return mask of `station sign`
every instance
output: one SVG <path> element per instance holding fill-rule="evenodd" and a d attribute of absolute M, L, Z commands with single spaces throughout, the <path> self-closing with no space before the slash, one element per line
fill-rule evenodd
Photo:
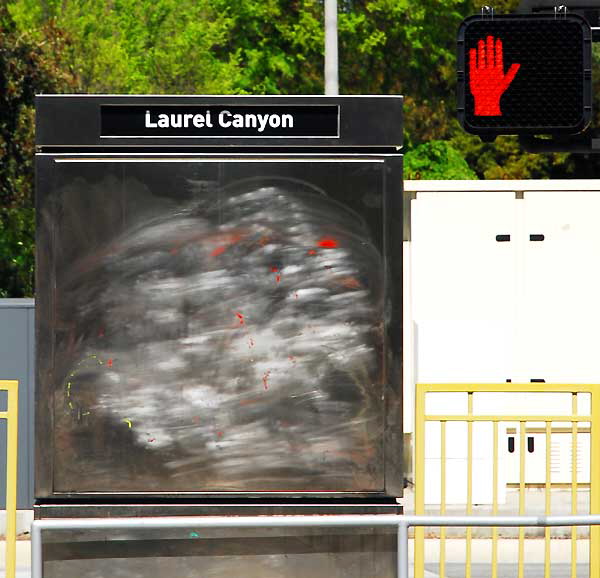
<path fill-rule="evenodd" d="M 266 106 L 257 105 L 241 106 L 197 106 L 153 106 L 103 105 L 101 109 L 101 138 L 126 138 L 163 137 L 195 138 L 210 137 L 235 138 L 239 137 L 250 138 L 278 137 L 283 138 L 313 137 L 334 138 L 339 137 L 339 105 L 314 105 Z"/>

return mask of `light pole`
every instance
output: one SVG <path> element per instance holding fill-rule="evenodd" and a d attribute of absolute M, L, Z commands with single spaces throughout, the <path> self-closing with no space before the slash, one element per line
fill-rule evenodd
<path fill-rule="evenodd" d="M 338 77 L 338 41 L 337 18 L 337 0 L 324 0 L 325 38 L 325 95 L 335 95 L 339 94 Z"/>

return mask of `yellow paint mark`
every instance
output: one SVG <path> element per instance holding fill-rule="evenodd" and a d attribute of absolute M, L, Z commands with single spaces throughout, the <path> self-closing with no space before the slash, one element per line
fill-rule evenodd
<path fill-rule="evenodd" d="M 80 367 L 82 364 L 91 359 L 96 359 L 99 366 L 105 364 L 96 354 L 92 354 L 80 360 L 76 365 L 76 367 Z M 70 391 L 72 386 L 72 382 L 67 382 L 67 397 L 70 397 Z M 76 377 L 77 372 L 69 373 L 69 377 L 72 378 Z M 109 365 L 112 365 L 111 360 L 109 360 Z"/>
<path fill-rule="evenodd" d="M 69 401 L 68 405 L 70 409 L 74 409 L 74 407 L 72 403 L 72 402 Z"/>
<path fill-rule="evenodd" d="M 128 426 L 131 430 L 132 426 L 132 421 L 129 419 L 124 419 L 123 422 L 128 424 Z"/>

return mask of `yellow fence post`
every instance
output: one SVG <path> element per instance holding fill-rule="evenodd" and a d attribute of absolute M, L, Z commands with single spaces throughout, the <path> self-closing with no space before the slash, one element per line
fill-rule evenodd
<path fill-rule="evenodd" d="M 577 513 L 577 491 L 580 484 L 577 478 L 577 455 L 579 422 L 590 422 L 590 514 L 600 515 L 600 385 L 588 384 L 509 383 L 497 384 L 469 384 L 447 383 L 425 384 L 416 384 L 415 407 L 415 515 L 425 515 L 425 435 L 427 422 L 439 422 L 441 426 L 441 461 L 445 461 L 447 436 L 446 425 L 452 422 L 468 423 L 468 433 L 467 512 L 472 514 L 472 424 L 476 422 L 491 422 L 493 426 L 494 461 L 493 482 L 493 515 L 498 514 L 498 427 L 501 422 L 519 422 L 519 515 L 526 514 L 525 495 L 526 481 L 525 470 L 526 422 L 545 422 L 544 430 L 546 446 L 545 481 L 545 514 L 550 515 L 551 463 L 552 422 L 570 422 L 572 450 L 571 457 L 571 513 Z M 473 394 L 482 392 L 507 393 L 572 393 L 571 414 L 543 415 L 523 415 L 513 411 L 511 415 L 473 415 Z M 428 415 L 426 411 L 426 394 L 441 393 L 466 393 L 468 397 L 468 411 L 465 415 L 453 414 Z M 414 547 L 414 578 L 424 578 L 425 567 L 424 527 L 416 527 Z M 590 577 L 600 577 L 600 526 L 591 526 L 590 531 Z M 524 576 L 525 549 L 524 527 L 519 529 L 518 576 Z M 441 483 L 440 512 L 446 513 L 446 463 L 440 463 Z M 591 395 L 591 415 L 580 415 L 577 400 L 578 393 Z M 549 577 L 551 560 L 550 555 L 550 529 L 546 528 L 544 533 L 545 543 L 544 574 Z M 497 576 L 498 553 L 497 548 L 498 539 L 497 530 L 492 530 L 492 576 Z M 576 576 L 577 551 L 576 546 L 577 534 L 574 527 L 571 533 L 571 575 Z M 470 576 L 470 529 L 467 529 L 466 560 L 465 577 Z M 445 552 L 440 551 L 440 571 L 443 577 L 446 565 Z M 444 548 L 446 534 L 443 527 L 440 531 L 440 549 Z"/>
<path fill-rule="evenodd" d="M 424 481 L 425 469 L 425 388 L 417 383 L 415 398 L 416 405 L 415 410 L 415 478 L 414 482 L 415 494 L 415 515 L 424 515 L 424 508 L 425 498 L 424 493 L 425 485 Z M 414 528 L 414 578 L 424 578 L 424 526 L 418 526 Z"/>
<path fill-rule="evenodd" d="M 0 412 L 0 419 L 7 419 L 6 472 L 6 531 L 5 535 L 6 545 L 6 578 L 14 578 L 16 573 L 16 525 L 17 491 L 18 429 L 18 380 L 0 381 L 0 390 L 7 391 L 8 399 L 7 412 Z"/>
<path fill-rule="evenodd" d="M 590 390 L 591 396 L 591 410 L 590 459 L 590 514 L 600 514 L 600 493 L 599 489 L 600 483 L 600 393 L 595 388 Z M 600 576 L 600 526 L 591 526 L 590 533 L 590 576 Z"/>

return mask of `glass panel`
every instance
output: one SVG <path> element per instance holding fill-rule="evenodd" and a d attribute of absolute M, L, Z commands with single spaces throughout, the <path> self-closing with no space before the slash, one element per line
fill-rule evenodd
<path fill-rule="evenodd" d="M 384 370 L 383 162 L 310 160 L 255 162 L 236 159 L 170 160 L 98 160 L 56 163 L 54 189 L 41 200 L 40 217 L 48 224 L 47 241 L 53 248 L 51 274 L 55 275 L 53 334 L 55 338 L 53 369 L 47 376 L 55 390 L 54 486 L 57 491 L 144 492 L 219 491 L 379 491 L 383 489 Z"/>
<path fill-rule="evenodd" d="M 121 578 L 160 578 L 167 576 L 182 578 L 208 577 L 213 578 L 292 578 L 308 576 L 315 578 L 394 578 L 397 574 L 397 540 L 395 528 L 273 528 L 215 529 L 198 527 L 197 529 L 171 530 L 140 530 L 101 532 L 91 530 L 67 531 L 45 530 L 43 575 L 47 578 L 96 578 L 100 576 L 117 576 Z"/>

